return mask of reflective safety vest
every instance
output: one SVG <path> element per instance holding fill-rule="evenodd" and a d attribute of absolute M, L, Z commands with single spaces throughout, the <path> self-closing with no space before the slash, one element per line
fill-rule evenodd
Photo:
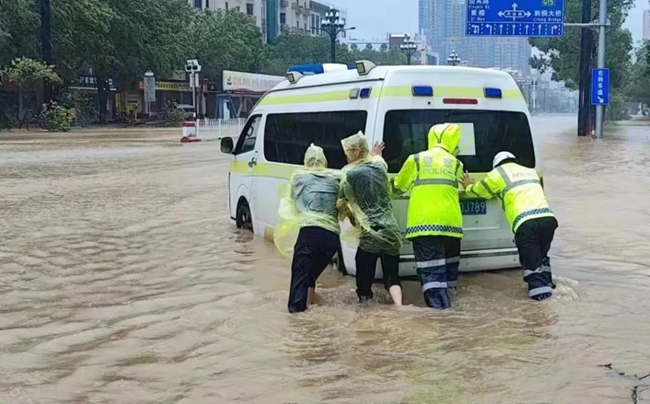
<path fill-rule="evenodd" d="M 463 172 L 463 165 L 458 159 L 441 147 L 437 146 L 429 150 L 409 156 L 398 175 L 393 179 L 393 193 L 400 194 L 407 192 L 412 187 L 408 209 L 406 233 L 406 238 L 412 238 L 422 236 L 446 236 L 458 238 L 463 238 L 462 217 L 459 199 L 458 184 Z"/>
<path fill-rule="evenodd" d="M 516 232 L 520 225 L 528 220 L 543 217 L 554 217 L 546 198 L 537 171 L 514 163 L 506 163 L 493 170 L 482 180 L 466 188 L 466 193 L 473 194 L 486 199 L 497 197 L 502 200 L 506 218 L 513 232 Z"/>

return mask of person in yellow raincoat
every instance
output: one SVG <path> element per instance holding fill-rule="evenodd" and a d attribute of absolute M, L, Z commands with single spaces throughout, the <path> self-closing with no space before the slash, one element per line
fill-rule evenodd
<path fill-rule="evenodd" d="M 278 214 L 279 222 L 274 233 L 274 242 L 282 254 L 287 255 L 293 250 L 292 270 L 288 306 L 288 310 L 292 313 L 305 311 L 314 301 L 316 280 L 331 261 L 340 246 L 339 236 L 340 230 L 338 213 L 336 205 L 339 191 L 339 180 L 337 176 L 327 172 L 327 161 L 322 148 L 312 144 L 306 151 L 304 161 L 305 168 L 296 170 L 290 179 L 286 195 L 281 200 Z M 295 239 L 295 244 L 292 249 L 291 244 Z"/>
<path fill-rule="evenodd" d="M 524 280 L 528 285 L 528 294 L 531 299 L 539 301 L 550 298 L 555 287 L 552 280 L 552 274 L 550 262 L 548 255 L 558 224 L 546 198 L 538 172 L 534 169 L 519 164 L 514 154 L 507 151 L 503 151 L 496 154 L 493 160 L 493 170 L 482 180 L 476 183 L 465 173 L 461 182 L 465 188 L 465 192 L 488 200 L 494 197 L 499 198 L 502 202 L 507 220 L 514 234 L 521 264 L 524 269 Z"/>
<path fill-rule="evenodd" d="M 375 278 L 377 260 L 381 259 L 385 287 L 389 292 L 396 307 L 402 305 L 402 293 L 399 275 L 399 254 L 402 243 L 402 235 L 392 211 L 392 204 L 386 163 L 380 155 L 384 143 L 377 143 L 371 156 L 366 137 L 360 132 L 352 136 L 342 140 L 342 146 L 349 163 L 342 171 L 340 192 L 337 206 L 360 231 L 359 244 L 355 258 L 357 293 L 360 303 L 366 303 L 373 299 L 372 285 Z"/>
<path fill-rule="evenodd" d="M 460 127 L 456 124 L 440 124 L 432 126 L 428 134 L 428 150 L 409 156 L 393 182 L 394 193 L 401 194 L 411 190 L 407 219 L 406 238 L 412 241 L 416 263 L 416 268 L 422 287 L 425 303 L 431 308 L 444 309 L 452 306 L 450 289 L 456 287 L 460 259 L 461 241 L 463 235 L 461 210 L 459 200 L 459 182 L 463 174 L 463 165 L 457 158 L 461 137 Z"/>

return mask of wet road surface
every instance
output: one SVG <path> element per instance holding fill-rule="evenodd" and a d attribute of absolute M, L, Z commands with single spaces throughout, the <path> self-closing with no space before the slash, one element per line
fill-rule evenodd
<path fill-rule="evenodd" d="M 327 270 L 319 283 L 324 303 L 301 316 L 285 313 L 290 262 L 283 260 L 268 241 L 237 232 L 227 212 L 227 156 L 220 154 L 217 142 L 180 146 L 176 132 L 109 131 L 105 133 L 39 134 L 1 134 L 0 146 L 0 403 L 607 403 L 640 403 L 648 393 L 650 377 L 641 379 L 650 369 L 650 126 L 620 126 L 603 141 L 575 138 L 573 117 L 534 117 L 543 157 L 547 194 L 561 224 L 550 256 L 559 282 L 554 299 L 540 304 L 528 301 L 519 270 L 462 276 L 454 310 L 441 313 L 424 308 L 417 283 L 405 284 L 405 300 L 415 305 L 398 310 L 385 305 L 387 294 L 380 292 L 378 305 L 357 308 L 352 279 Z"/>

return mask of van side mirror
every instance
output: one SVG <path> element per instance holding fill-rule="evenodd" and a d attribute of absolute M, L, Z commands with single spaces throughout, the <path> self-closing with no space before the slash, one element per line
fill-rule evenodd
<path fill-rule="evenodd" d="M 234 147 L 233 139 L 230 137 L 224 137 L 221 139 L 220 146 L 221 152 L 227 154 L 232 154 Z"/>

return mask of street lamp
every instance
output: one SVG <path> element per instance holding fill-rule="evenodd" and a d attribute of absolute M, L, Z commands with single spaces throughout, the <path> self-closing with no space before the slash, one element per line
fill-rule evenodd
<path fill-rule="evenodd" d="M 406 35 L 404 39 L 404 43 L 400 45 L 399 49 L 402 53 L 406 55 L 407 59 L 407 64 L 410 65 L 412 56 L 418 51 L 418 45 L 414 42 L 412 41 L 408 35 Z"/>
<path fill-rule="evenodd" d="M 325 18 L 322 20 L 321 25 L 322 30 L 330 37 L 331 43 L 331 62 L 336 64 L 336 41 L 339 34 L 346 31 L 355 29 L 355 27 L 345 29 L 345 22 L 340 16 L 339 10 L 332 8 L 325 13 Z"/>
<path fill-rule="evenodd" d="M 458 66 L 461 62 L 461 60 L 459 56 L 456 52 L 455 50 L 452 50 L 447 60 L 448 65 L 453 66 Z"/>

